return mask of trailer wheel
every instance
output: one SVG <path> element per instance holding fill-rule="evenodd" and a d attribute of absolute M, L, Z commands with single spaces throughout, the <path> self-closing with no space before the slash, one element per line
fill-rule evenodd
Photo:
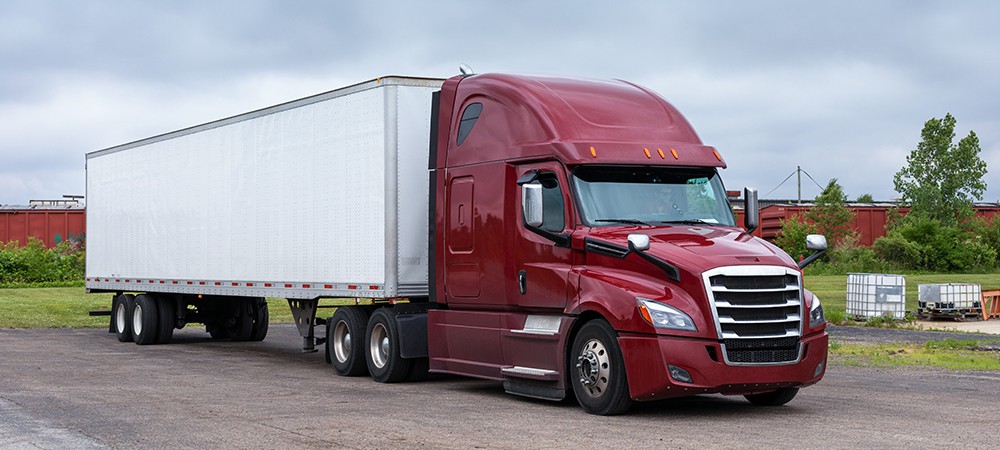
<path fill-rule="evenodd" d="M 344 306 L 336 309 L 333 315 L 327 322 L 327 349 L 333 369 L 341 376 L 360 376 L 368 373 L 368 369 L 365 354 L 365 336 L 369 318 L 367 313 L 363 308 L 354 306 Z"/>
<path fill-rule="evenodd" d="M 759 406 L 778 406 L 786 404 L 795 397 L 799 389 L 797 388 L 781 388 L 773 392 L 758 394 L 746 395 L 744 396 L 751 404 Z"/>
<path fill-rule="evenodd" d="M 170 342 L 176 323 L 176 318 L 175 303 L 172 297 L 161 295 L 154 297 L 158 311 L 158 333 L 156 341 L 157 344 L 165 344 Z"/>
<path fill-rule="evenodd" d="M 251 331 L 249 339 L 251 341 L 263 341 L 268 333 L 269 319 L 268 305 L 265 298 L 257 298 L 250 301 L 252 313 L 252 320 Z"/>
<path fill-rule="evenodd" d="M 391 383 L 403 381 L 409 372 L 412 361 L 401 357 L 399 350 L 399 335 L 395 320 L 395 313 L 389 308 L 380 308 L 374 312 L 369 321 L 366 332 L 367 349 L 366 360 L 369 372 L 375 381 L 385 383 Z"/>
<path fill-rule="evenodd" d="M 228 321 L 228 333 L 231 339 L 235 341 L 248 341 L 253 333 L 254 305 L 252 301 L 243 299 L 235 300 L 232 306 L 230 319 Z"/>
<path fill-rule="evenodd" d="M 156 343 L 158 336 L 158 322 L 159 317 L 157 303 L 152 296 L 145 294 L 141 294 L 135 297 L 131 323 L 133 341 L 139 345 L 146 345 Z"/>
<path fill-rule="evenodd" d="M 583 325 L 574 340 L 569 363 L 569 373 L 574 393 L 581 407 L 588 413 L 602 415 L 613 415 L 625 412 L 631 405 L 623 359 L 614 331 L 605 320 L 594 320 Z"/>
<path fill-rule="evenodd" d="M 131 327 L 132 311 L 135 297 L 131 294 L 121 294 L 114 298 L 112 307 L 113 315 L 111 316 L 112 326 L 115 332 L 117 339 L 121 342 L 130 342 L 133 340 Z"/>

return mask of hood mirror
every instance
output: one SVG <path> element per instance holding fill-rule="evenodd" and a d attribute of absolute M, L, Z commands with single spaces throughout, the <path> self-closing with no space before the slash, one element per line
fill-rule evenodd
<path fill-rule="evenodd" d="M 627 238 L 629 245 L 630 250 L 635 251 L 643 252 L 649 250 L 650 246 L 650 239 L 648 235 L 642 234 L 630 234 Z"/>
<path fill-rule="evenodd" d="M 808 250 L 817 251 L 822 251 L 828 249 L 828 244 L 826 239 L 824 235 L 816 234 L 811 234 L 806 237 L 806 246 Z"/>

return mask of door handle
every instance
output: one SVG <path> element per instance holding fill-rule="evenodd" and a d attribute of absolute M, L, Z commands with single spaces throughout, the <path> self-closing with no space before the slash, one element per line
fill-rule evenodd
<path fill-rule="evenodd" d="M 527 275 L 525 270 L 520 270 L 518 276 L 518 280 L 519 290 L 522 295 L 526 294 L 526 275 Z"/>

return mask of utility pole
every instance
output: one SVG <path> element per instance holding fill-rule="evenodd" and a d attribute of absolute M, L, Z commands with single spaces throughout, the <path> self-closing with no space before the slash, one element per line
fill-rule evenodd
<path fill-rule="evenodd" d="M 797 173 L 798 195 L 797 204 L 801 205 L 802 201 L 801 192 L 801 166 L 797 166 Z"/>

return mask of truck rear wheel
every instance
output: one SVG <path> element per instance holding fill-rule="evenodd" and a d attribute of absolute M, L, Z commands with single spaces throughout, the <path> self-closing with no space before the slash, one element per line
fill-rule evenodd
<path fill-rule="evenodd" d="M 380 308 L 373 313 L 369 321 L 366 332 L 367 349 L 366 356 L 368 369 L 371 376 L 376 382 L 389 383 L 403 381 L 409 372 L 412 361 L 401 357 L 399 347 L 399 335 L 395 319 L 395 313 L 389 308 Z"/>
<path fill-rule="evenodd" d="M 121 342 L 130 342 L 133 340 L 131 326 L 132 314 L 132 310 L 134 302 L 134 296 L 131 294 L 122 294 L 115 297 L 113 301 L 113 308 L 112 323 L 117 339 Z"/>
<path fill-rule="evenodd" d="M 251 341 L 263 341 L 267 334 L 269 323 L 269 318 L 268 305 L 265 298 L 256 298 L 250 301 L 251 305 L 252 319 L 251 331 L 249 339 Z"/>
<path fill-rule="evenodd" d="M 338 307 L 327 323 L 327 347 L 332 367 L 340 376 L 359 376 L 367 374 L 368 369 L 365 354 L 365 332 L 369 319 L 368 315 L 363 308 L 352 306 Z"/>
<path fill-rule="evenodd" d="M 613 415 L 625 412 L 631 405 L 623 359 L 614 331 L 605 320 L 594 320 L 583 325 L 574 340 L 569 363 L 569 373 L 574 393 L 581 407 L 588 413 L 602 415 Z"/>
<path fill-rule="evenodd" d="M 157 303 L 152 296 L 145 294 L 140 294 L 134 298 L 134 306 L 132 310 L 132 319 L 131 328 L 133 341 L 139 345 L 145 345 L 157 343 L 159 315 Z"/>
<path fill-rule="evenodd" d="M 758 406 L 778 406 L 786 404 L 794 398 L 798 392 L 798 388 L 781 388 L 773 392 L 759 394 L 745 395 L 744 397 L 751 403 Z"/>
<path fill-rule="evenodd" d="M 156 344 L 165 344 L 170 342 L 176 323 L 176 313 L 173 299 L 167 296 L 159 295 L 153 298 L 157 304 L 158 314 L 158 334 L 156 340 Z"/>

